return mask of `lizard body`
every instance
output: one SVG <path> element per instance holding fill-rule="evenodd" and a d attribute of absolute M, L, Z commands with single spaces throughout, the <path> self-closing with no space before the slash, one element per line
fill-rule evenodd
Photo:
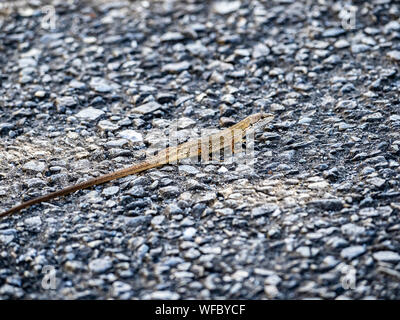
<path fill-rule="evenodd" d="M 245 134 L 247 129 L 261 120 L 267 118 L 273 118 L 272 114 L 258 113 L 249 116 L 243 120 L 232 126 L 208 137 L 194 139 L 174 147 L 169 147 L 160 151 L 157 155 L 151 157 L 139 163 L 126 168 L 122 169 L 94 178 L 88 180 L 81 183 L 75 184 L 54 192 L 30 200 L 22 203 L 0 214 L 0 217 L 4 217 L 36 204 L 50 200 L 58 197 L 67 195 L 76 191 L 84 189 L 130 175 L 142 172 L 146 170 L 164 165 L 170 163 L 175 163 L 179 160 L 196 156 L 203 155 L 202 150 L 206 147 L 210 154 L 227 147 L 232 147 L 233 153 L 234 144 L 241 140 Z"/>

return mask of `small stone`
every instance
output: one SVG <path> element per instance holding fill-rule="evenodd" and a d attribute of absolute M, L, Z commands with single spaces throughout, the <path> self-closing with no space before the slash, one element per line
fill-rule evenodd
<path fill-rule="evenodd" d="M 341 87 L 340 92 L 342 95 L 348 93 L 349 93 L 356 90 L 355 86 L 351 83 L 347 83 L 345 84 Z"/>
<path fill-rule="evenodd" d="M 379 216 L 379 211 L 372 207 L 365 207 L 367 208 L 362 208 L 359 212 L 359 213 L 361 216 L 374 217 Z"/>
<path fill-rule="evenodd" d="M 27 84 L 33 81 L 33 78 L 31 76 L 27 75 L 22 75 L 24 76 L 20 77 L 19 82 L 22 84 Z"/>
<path fill-rule="evenodd" d="M 101 120 L 97 125 L 101 130 L 108 131 L 114 131 L 119 129 L 119 125 L 116 124 L 108 120 Z"/>
<path fill-rule="evenodd" d="M 37 65 L 37 61 L 34 59 L 29 57 L 27 58 L 23 58 L 18 60 L 19 67 L 22 69 L 22 68 L 31 67 L 36 67 Z"/>
<path fill-rule="evenodd" d="M 103 40 L 105 44 L 115 44 L 119 43 L 123 41 L 123 37 L 120 35 L 112 35 L 110 36 L 106 36 Z"/>
<path fill-rule="evenodd" d="M 115 84 L 113 85 L 108 81 L 102 78 L 98 77 L 95 77 L 91 79 L 90 83 L 90 87 L 97 92 L 102 93 L 109 93 L 113 91 L 113 90 L 116 86 Z"/>
<path fill-rule="evenodd" d="M 22 16 L 23 17 L 31 17 L 33 14 L 34 16 L 35 10 L 30 7 L 20 7 L 22 8 L 18 8 L 18 14 Z"/>
<path fill-rule="evenodd" d="M 241 1 L 218 1 L 214 3 L 213 8 L 212 8 L 215 13 L 222 15 L 226 15 L 234 12 L 239 9 L 241 5 Z"/>
<path fill-rule="evenodd" d="M 194 166 L 186 165 L 181 165 L 178 167 L 179 171 L 181 171 L 187 174 L 194 175 L 198 174 L 200 171 L 196 168 Z"/>
<path fill-rule="evenodd" d="M 373 27 L 367 27 L 364 29 L 364 33 L 368 34 L 369 35 L 376 35 L 380 33 L 380 29 Z M 381 0 L 377 0 L 379 1 Z M 382 0 L 384 1 L 386 0 Z"/>
<path fill-rule="evenodd" d="M 99 109 L 93 108 L 94 107 L 89 107 L 82 110 L 76 114 L 76 117 L 87 121 L 94 121 L 98 119 L 103 115 L 105 114 L 105 112 Z"/>
<path fill-rule="evenodd" d="M 285 106 L 281 105 L 282 104 L 273 103 L 270 108 L 272 112 L 280 112 L 285 110 Z"/>
<path fill-rule="evenodd" d="M 314 206 L 325 210 L 338 211 L 342 209 L 344 204 L 343 204 L 342 200 L 338 199 L 320 199 L 318 200 L 310 201 L 309 204 Z"/>
<path fill-rule="evenodd" d="M 276 298 L 279 294 L 279 292 L 278 288 L 274 285 L 267 285 L 264 287 L 264 291 L 267 297 L 271 299 L 272 299 Z"/>
<path fill-rule="evenodd" d="M 168 291 L 155 291 L 150 294 L 150 299 L 159 300 L 178 300 L 180 297 L 180 295 L 174 292 Z"/>
<path fill-rule="evenodd" d="M 163 224 L 165 220 L 165 216 L 163 215 L 159 215 L 152 218 L 154 219 L 151 220 L 151 224 L 156 226 L 161 225 Z"/>
<path fill-rule="evenodd" d="M 40 217 L 39 216 L 35 216 L 35 217 L 28 218 L 24 220 L 24 224 L 29 227 L 35 227 L 40 226 L 42 222 Z"/>
<path fill-rule="evenodd" d="M 149 221 L 148 217 L 144 216 L 139 216 L 137 217 L 125 217 L 123 218 L 124 222 L 125 225 L 131 227 L 136 227 L 140 225 L 142 225 L 149 222 Z"/>
<path fill-rule="evenodd" d="M 328 28 L 322 33 L 322 37 L 337 37 L 345 33 L 345 32 L 346 31 L 341 28 Z"/>
<path fill-rule="evenodd" d="M 391 21 L 384 26 L 384 32 L 387 33 L 391 32 L 392 31 L 400 31 L 400 22 L 398 21 L 392 20 L 394 21 Z"/>
<path fill-rule="evenodd" d="M 0 287 L 0 296 L 3 297 L 8 297 L 6 296 L 13 298 L 20 298 L 24 296 L 24 291 L 20 288 L 8 284 L 4 284 L 4 285 Z"/>
<path fill-rule="evenodd" d="M 151 101 L 133 109 L 133 113 L 146 114 L 152 113 L 153 112 L 161 108 L 162 106 L 158 103 L 155 101 Z"/>
<path fill-rule="evenodd" d="M 182 220 L 181 225 L 182 227 L 191 226 L 192 226 L 196 223 L 189 217 L 186 217 Z"/>
<path fill-rule="evenodd" d="M 173 73 L 179 73 L 190 68 L 190 63 L 186 61 L 182 61 L 184 62 L 172 63 L 170 63 L 163 66 L 162 68 L 162 72 Z"/>
<path fill-rule="evenodd" d="M 387 56 L 391 59 L 396 61 L 400 61 L 400 51 L 394 50 L 396 51 L 389 51 L 387 54 Z"/>
<path fill-rule="evenodd" d="M 190 118 L 186 117 L 182 117 L 178 119 L 178 124 L 177 122 L 178 129 L 185 129 L 190 127 L 196 124 L 196 121 Z"/>
<path fill-rule="evenodd" d="M 127 299 L 131 296 L 130 292 L 132 289 L 132 287 L 128 284 L 124 282 L 120 281 L 115 281 L 112 285 L 111 295 L 116 298 L 120 298 Z"/>
<path fill-rule="evenodd" d="M 85 195 L 86 201 L 88 201 L 90 203 L 94 204 L 103 202 L 104 199 L 103 198 L 99 196 L 98 192 L 95 190 L 93 190 Z"/>
<path fill-rule="evenodd" d="M 275 286 L 280 284 L 282 282 L 282 278 L 278 276 L 279 275 L 273 273 L 273 274 L 268 275 L 266 279 L 265 277 L 264 284 L 275 285 Z"/>
<path fill-rule="evenodd" d="M 191 248 L 184 253 L 184 258 L 192 260 L 197 259 L 201 254 L 198 250 L 194 248 Z"/>
<path fill-rule="evenodd" d="M 302 246 L 298 248 L 297 247 L 296 252 L 299 253 L 302 257 L 307 258 L 311 256 L 311 251 L 310 247 L 306 246 Z"/>
<path fill-rule="evenodd" d="M 201 42 L 197 41 L 198 42 L 188 44 L 186 45 L 186 49 L 192 54 L 196 56 L 204 56 L 206 55 L 208 51 L 207 47 L 202 44 Z"/>
<path fill-rule="evenodd" d="M 9 244 L 10 243 L 14 240 L 15 236 L 12 234 L 0 234 L 0 243 L 1 243 L 5 245 Z"/>
<path fill-rule="evenodd" d="M 334 46 L 338 49 L 342 49 L 346 48 L 350 46 L 350 44 L 347 40 L 343 39 L 339 39 L 339 40 L 335 42 Z"/>
<path fill-rule="evenodd" d="M 345 239 L 338 237 L 332 237 L 327 239 L 327 244 L 332 247 L 335 248 L 343 248 L 348 245 L 348 241 L 345 240 Z"/>
<path fill-rule="evenodd" d="M 162 42 L 175 41 L 179 41 L 184 39 L 184 35 L 178 32 L 167 32 L 163 34 L 160 39 Z"/>
<path fill-rule="evenodd" d="M 131 195 L 135 197 L 140 198 L 144 196 L 145 195 L 145 191 L 143 187 L 144 186 L 139 185 L 135 185 L 127 191 L 125 192 L 129 195 Z"/>
<path fill-rule="evenodd" d="M 171 203 L 167 208 L 167 212 L 171 215 L 178 215 L 183 213 L 182 209 L 175 203 Z"/>
<path fill-rule="evenodd" d="M 222 84 L 226 82 L 224 75 L 220 73 L 217 71 L 213 71 L 209 79 L 210 84 L 211 83 L 215 83 Z"/>
<path fill-rule="evenodd" d="M 126 130 L 120 131 L 118 134 L 120 137 L 128 140 L 135 143 L 138 143 L 143 141 L 143 138 L 141 134 L 140 133 L 133 130 L 128 129 Z"/>
<path fill-rule="evenodd" d="M 321 264 L 321 267 L 325 269 L 330 269 L 334 267 L 340 263 L 340 261 L 335 258 L 336 257 L 330 255 L 324 258 Z"/>
<path fill-rule="evenodd" d="M 307 117 L 303 117 L 299 119 L 298 124 L 309 125 L 312 121 L 314 119 Z"/>
<path fill-rule="evenodd" d="M 168 186 L 159 189 L 160 195 L 165 198 L 171 198 L 176 197 L 180 194 L 180 190 L 178 187 L 174 186 Z"/>
<path fill-rule="evenodd" d="M 0 134 L 6 134 L 11 130 L 14 128 L 14 124 L 10 123 L 0 123 Z"/>
<path fill-rule="evenodd" d="M 58 107 L 72 107 L 76 105 L 77 105 L 77 103 L 73 97 L 69 96 L 63 96 L 65 97 L 60 97 L 56 99 L 56 103 Z"/>
<path fill-rule="evenodd" d="M 92 260 L 89 264 L 89 270 L 95 273 L 103 273 L 107 271 L 112 268 L 112 263 L 110 259 L 108 258 L 100 258 Z"/>
<path fill-rule="evenodd" d="M 339 110 L 344 110 L 355 109 L 357 106 L 357 102 L 352 100 L 340 100 L 337 104 L 335 108 Z"/>
<path fill-rule="evenodd" d="M 39 91 L 36 91 L 34 95 L 36 96 L 34 97 L 42 98 L 46 96 L 46 91 L 42 90 L 37 90 Z"/>
<path fill-rule="evenodd" d="M 76 80 L 72 80 L 69 84 L 69 85 L 71 88 L 83 90 L 86 89 L 86 84 L 82 82 Z"/>
<path fill-rule="evenodd" d="M 235 97 L 231 94 L 228 94 L 224 95 L 221 99 L 221 101 L 226 103 L 226 104 L 230 105 L 236 102 L 236 101 Z"/>
<path fill-rule="evenodd" d="M 85 270 L 85 265 L 80 261 L 73 260 L 71 261 L 67 261 L 64 265 L 64 267 L 67 271 L 72 272 L 77 272 Z"/>
<path fill-rule="evenodd" d="M 264 204 L 264 205 L 252 209 L 251 213 L 252 217 L 258 217 L 272 213 L 279 208 L 276 204 Z"/>
<path fill-rule="evenodd" d="M 246 72 L 243 68 L 242 70 L 237 70 L 230 73 L 229 72 L 229 76 L 236 79 L 243 78 L 246 76 Z"/>
<path fill-rule="evenodd" d="M 320 181 L 318 182 L 313 182 L 308 184 L 308 188 L 315 190 L 319 190 L 327 188 L 330 185 L 325 181 Z"/>
<path fill-rule="evenodd" d="M 367 182 L 371 184 L 377 188 L 381 188 L 385 184 L 386 180 L 378 177 L 373 177 L 375 178 L 368 179 Z"/>
<path fill-rule="evenodd" d="M 44 162 L 41 162 L 32 160 L 32 161 L 27 162 L 22 168 L 27 171 L 38 172 L 43 172 L 45 171 L 47 166 L 46 165 Z"/>
<path fill-rule="evenodd" d="M 236 120 L 230 117 L 221 117 L 220 120 L 220 126 L 223 127 L 228 127 L 234 125 L 236 122 Z"/>
<path fill-rule="evenodd" d="M 192 239 L 196 233 L 198 231 L 195 228 L 191 227 L 187 228 L 183 233 L 183 239 L 188 241 L 192 240 Z"/>
<path fill-rule="evenodd" d="M 350 223 L 343 225 L 341 228 L 342 233 L 346 235 L 357 236 L 361 235 L 365 232 L 365 228 L 361 226 L 358 226 L 354 224 Z"/>
<path fill-rule="evenodd" d="M 43 180 L 39 178 L 34 178 L 27 180 L 26 183 L 29 189 L 30 188 L 40 188 L 46 186 L 46 182 Z"/>
<path fill-rule="evenodd" d="M 164 104 L 166 103 L 175 101 L 176 97 L 174 93 L 172 92 L 158 92 L 157 95 L 156 99 L 160 104 Z"/>
<path fill-rule="evenodd" d="M 127 144 L 128 144 L 128 140 L 124 139 L 119 139 L 115 140 L 109 141 L 103 145 L 107 148 L 121 148 Z"/>
<path fill-rule="evenodd" d="M 398 253 L 391 251 L 380 251 L 373 254 L 374 259 L 375 259 L 379 261 L 392 262 L 396 262 L 400 261 L 400 256 Z"/>
<path fill-rule="evenodd" d="M 109 197 L 114 195 L 118 193 L 120 188 L 117 186 L 110 186 L 112 187 L 108 187 L 103 190 L 102 194 Z"/>
<path fill-rule="evenodd" d="M 395 122 L 400 121 L 400 115 L 391 115 L 389 119 L 390 121 Z"/>
<path fill-rule="evenodd" d="M 266 58 L 270 53 L 270 48 L 265 45 L 261 43 L 259 43 L 254 46 L 252 56 L 255 59 L 262 58 Z"/>
<path fill-rule="evenodd" d="M 367 45 L 363 44 L 353 44 L 351 47 L 351 49 L 352 53 L 356 54 L 365 52 L 369 50 L 370 50 L 371 47 Z"/>

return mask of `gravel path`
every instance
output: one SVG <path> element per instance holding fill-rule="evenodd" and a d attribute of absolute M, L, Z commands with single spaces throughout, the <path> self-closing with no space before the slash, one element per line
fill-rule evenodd
<path fill-rule="evenodd" d="M 168 127 L 178 119 L 178 137 L 181 141 L 205 129 L 225 127 L 263 109 L 274 114 L 276 118 L 256 134 L 254 171 L 236 161 L 193 164 L 187 161 L 132 176 L 36 206 L 0 221 L 0 298 L 103 299 L 190 299 L 294 299 L 311 298 L 334 299 L 400 299 L 400 100 L 400 3 L 388 0 L 353 1 L 355 20 L 344 19 L 341 1 L 302 1 L 286 0 L 264 1 L 50 1 L 36 1 L 1 2 L 0 20 L 0 212 L 20 202 L 140 161 L 166 139 Z M 56 15 L 51 19 L 52 7 Z"/>

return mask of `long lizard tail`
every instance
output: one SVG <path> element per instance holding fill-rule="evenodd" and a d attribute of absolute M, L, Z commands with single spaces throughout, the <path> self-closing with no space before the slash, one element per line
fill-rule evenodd
<path fill-rule="evenodd" d="M 0 218 L 10 215 L 30 206 L 53 199 L 58 197 L 67 195 L 79 190 L 88 188 L 92 186 L 99 185 L 115 179 L 117 179 L 133 174 L 138 173 L 164 164 L 157 161 L 151 160 L 143 163 L 137 164 L 124 169 L 118 170 L 102 176 L 96 178 L 90 179 L 81 183 L 70 186 L 43 196 L 38 197 L 15 206 L 8 210 L 0 214 Z"/>

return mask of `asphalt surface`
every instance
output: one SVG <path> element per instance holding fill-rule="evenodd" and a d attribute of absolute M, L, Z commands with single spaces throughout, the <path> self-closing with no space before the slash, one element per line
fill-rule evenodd
<path fill-rule="evenodd" d="M 231 161 L 204 163 L 184 161 L 112 182 L 33 207 L 0 221 L 0 299 L 277 299 L 400 299 L 400 260 L 400 100 L 400 6 L 397 1 L 383 0 L 349 2 L 325 1 L 54 1 L 2 2 L 0 18 L 0 212 L 23 201 L 137 162 L 164 144 L 171 128 L 177 121 L 179 141 L 232 124 L 259 111 L 271 112 L 276 117 L 255 133 L 253 165 L 243 162 L 240 154 Z"/>

